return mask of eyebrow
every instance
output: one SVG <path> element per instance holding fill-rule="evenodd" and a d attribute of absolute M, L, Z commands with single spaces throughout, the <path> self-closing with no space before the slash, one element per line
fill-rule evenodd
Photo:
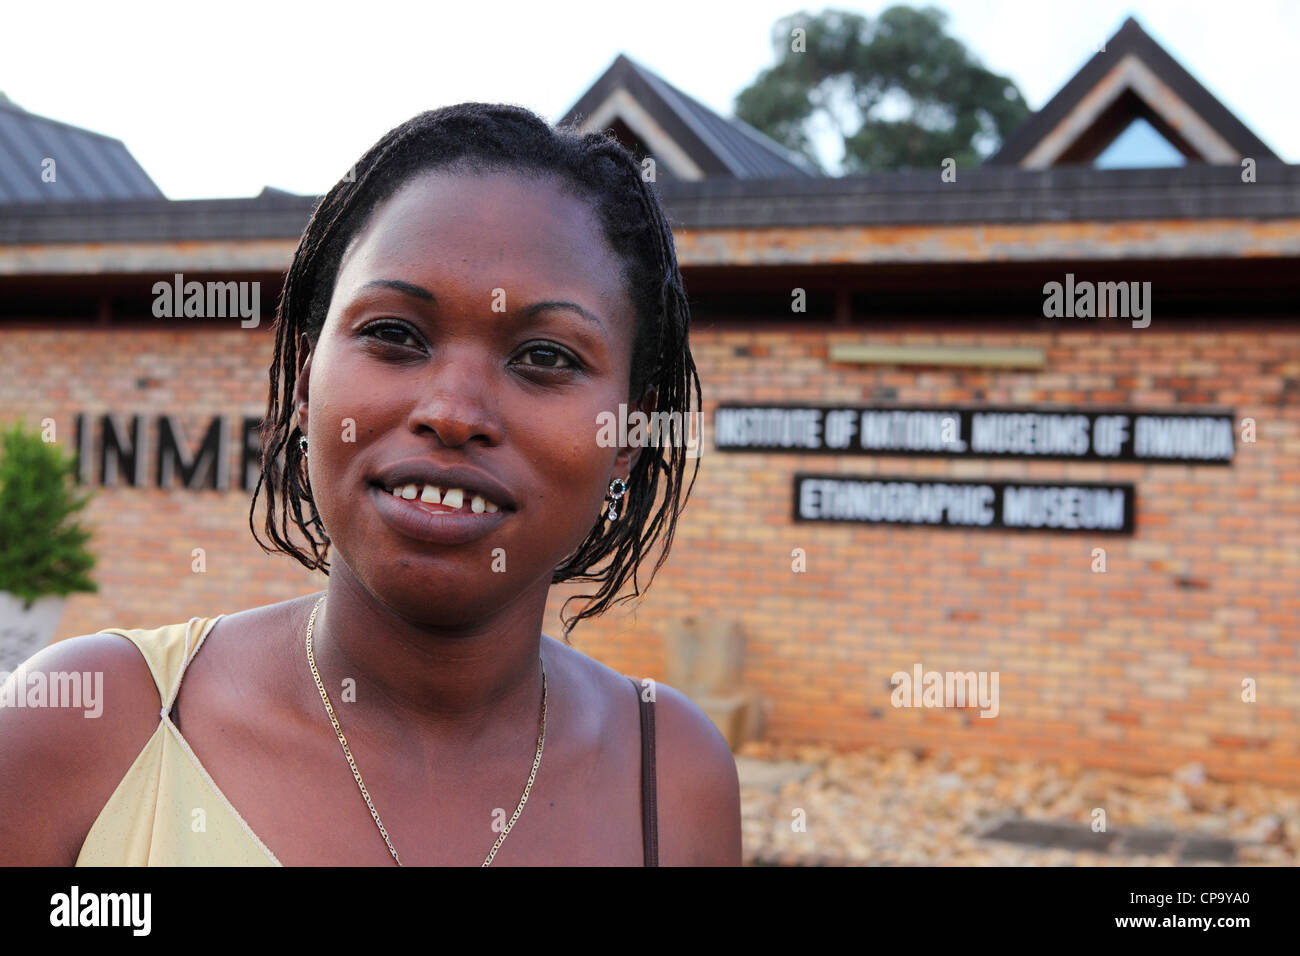
<path fill-rule="evenodd" d="M 437 300 L 432 292 L 420 286 L 394 279 L 378 279 L 367 283 L 363 288 L 379 287 L 390 288 L 410 296 L 431 302 Z"/>
<path fill-rule="evenodd" d="M 566 300 L 543 300 L 529 305 L 518 311 L 522 316 L 531 317 L 539 312 L 555 309 L 571 310 L 599 326 L 606 327 L 607 323 L 602 318 L 577 304 Z M 393 279 L 378 279 L 367 283 L 363 288 L 378 287 L 389 288 L 415 298 L 430 302 L 436 303 L 436 297 L 429 289 L 410 283 Z"/>
<path fill-rule="evenodd" d="M 561 300 L 547 300 L 531 304 L 519 311 L 522 315 L 530 317 L 539 312 L 554 309 L 560 309 L 573 311 L 599 326 L 605 327 L 606 323 L 599 316 L 572 302 Z"/>

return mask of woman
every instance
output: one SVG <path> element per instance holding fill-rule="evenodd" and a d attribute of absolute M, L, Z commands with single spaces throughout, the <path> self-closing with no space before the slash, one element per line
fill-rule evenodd
<path fill-rule="evenodd" d="M 554 129 L 526 109 L 464 103 L 423 114 L 386 134 L 321 202 L 301 239 L 280 302 L 262 449 L 267 531 L 279 550 L 329 575 L 327 592 L 153 631 L 120 630 L 58 642 L 31 660 L 28 670 L 103 672 L 103 720 L 69 709 L 0 709 L 0 851 L 8 863 L 38 864 L 545 865 L 739 865 L 739 800 L 735 765 L 723 737 L 698 707 L 669 687 L 624 677 L 567 646 L 571 628 L 614 602 L 656 540 L 666 553 L 683 503 L 683 447 L 605 447 L 597 439 L 597 416 L 620 407 L 686 413 L 700 386 L 687 339 L 689 319 L 670 231 L 637 162 L 610 137 Z M 549 587 L 566 579 L 601 583 L 559 642 L 540 632 Z M 310 556 L 289 541 L 289 520 L 308 538 Z"/>

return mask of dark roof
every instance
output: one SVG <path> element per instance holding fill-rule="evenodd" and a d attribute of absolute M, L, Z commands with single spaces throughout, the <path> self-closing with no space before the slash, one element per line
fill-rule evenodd
<path fill-rule="evenodd" d="M 674 228 L 733 228 L 859 225 L 1063 222 L 1089 220 L 1236 218 L 1267 219 L 1300 217 L 1300 165 L 1270 163 L 1257 166 L 1257 182 L 1245 185 L 1236 166 L 1196 165 L 1164 169 L 1101 169 L 1066 166 L 1034 171 L 1016 167 L 982 168 L 960 172 L 957 182 L 943 183 L 937 171 L 901 171 L 842 177 L 767 179 L 712 178 L 690 182 L 659 182 L 656 187 Z M 267 239 L 297 239 L 304 228 L 319 197 L 278 195 L 271 191 L 256 199 L 147 200 L 0 205 L 0 244 L 82 242 Z"/>
<path fill-rule="evenodd" d="M 1145 31 L 1134 18 L 1128 17 L 1113 37 L 1106 42 L 1104 52 L 1098 51 L 1050 101 L 1009 136 L 997 153 L 985 160 L 986 166 L 1013 165 L 1019 163 L 1090 93 L 1122 57 L 1130 53 L 1141 61 L 1242 156 L 1254 158 L 1258 162 L 1279 161 L 1279 157 Z"/>
<path fill-rule="evenodd" d="M 617 89 L 624 88 L 708 176 L 755 178 L 821 176 L 820 172 L 802 156 L 778 143 L 738 118 L 724 118 L 624 54 L 619 54 L 612 64 L 561 119 L 561 123 L 579 122 L 589 116 Z"/>
<path fill-rule="evenodd" d="M 1257 166 L 1257 181 L 1244 186 L 1237 166 L 1191 166 L 1168 169 L 1097 169 L 1090 167 L 1057 167 L 1039 170 L 1017 168 L 978 168 L 959 173 L 957 182 L 943 183 L 937 171 L 894 171 L 834 178 L 770 181 L 703 181 L 669 184 L 659 189 L 674 228 L 746 228 L 830 225 L 863 226 L 906 224 L 1042 223 L 1099 220 L 1238 218 L 1300 218 L 1300 166 L 1280 163 Z"/>
<path fill-rule="evenodd" d="M 64 123 L 29 113 L 9 102 L 0 101 L 0 202 L 44 202 L 62 200 L 90 200 L 140 198 L 162 198 L 163 194 L 119 140 Z M 54 160 L 55 181 L 46 183 L 42 178 L 43 162 L 47 157 Z"/>
<path fill-rule="evenodd" d="M 254 198 L 188 200 L 146 199 L 103 201 L 72 201 L 53 204 L 24 203 L 0 206 L 0 245 L 26 243 L 208 240 L 296 238 L 301 235 L 320 197 L 279 195 L 266 191 Z"/>

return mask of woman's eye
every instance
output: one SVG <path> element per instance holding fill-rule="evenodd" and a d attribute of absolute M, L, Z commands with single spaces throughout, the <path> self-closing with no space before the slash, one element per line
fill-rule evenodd
<path fill-rule="evenodd" d="M 543 345 L 535 345 L 527 348 L 521 352 L 519 356 L 526 356 L 529 360 L 520 364 L 549 369 L 568 369 L 577 367 L 577 362 L 565 351 L 555 347 Z"/>
<path fill-rule="evenodd" d="M 549 370 L 578 370 L 582 366 L 571 353 L 557 346 L 539 344 L 527 347 L 519 352 L 517 361 L 524 366 Z M 377 322 L 361 329 L 362 336 L 384 344 L 406 348 L 419 346 L 419 337 L 404 324 L 392 322 Z"/>
<path fill-rule="evenodd" d="M 414 340 L 415 336 L 408 328 L 401 324 L 389 322 L 381 322 L 367 326 L 362 333 L 367 337 L 375 338 L 384 343 L 396 345 L 407 344 L 400 340 L 404 337 Z M 396 338 L 383 337 L 379 334 L 387 332 L 396 333 Z"/>

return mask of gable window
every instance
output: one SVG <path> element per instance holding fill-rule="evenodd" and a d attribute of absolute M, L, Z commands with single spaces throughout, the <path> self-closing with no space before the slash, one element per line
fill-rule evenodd
<path fill-rule="evenodd" d="M 1105 169 L 1118 168 L 1142 168 L 1184 166 L 1187 158 L 1173 145 L 1146 119 L 1137 117 L 1096 158 L 1092 164 L 1097 168 Z"/>

